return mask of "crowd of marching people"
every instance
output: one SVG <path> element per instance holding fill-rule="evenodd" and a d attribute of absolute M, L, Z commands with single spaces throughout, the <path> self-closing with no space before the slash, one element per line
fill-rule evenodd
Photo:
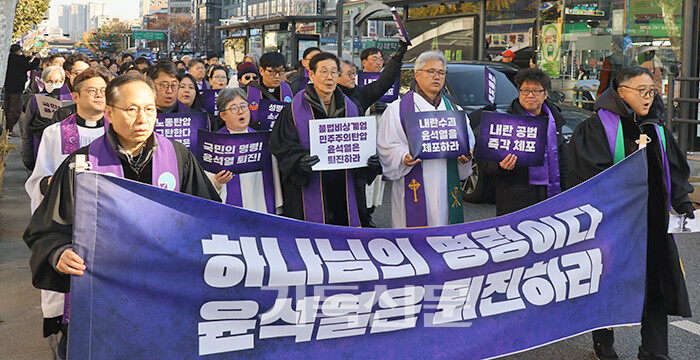
<path fill-rule="evenodd" d="M 381 202 L 382 188 L 376 184 L 391 183 L 391 215 L 393 228 L 444 226 L 464 222 L 460 183 L 470 174 L 476 153 L 469 151 L 452 158 L 424 159 L 410 155 L 408 137 L 409 113 L 462 110 L 444 88 L 448 62 L 441 52 L 429 51 L 420 54 L 414 64 L 415 81 L 406 95 L 386 105 L 378 101 L 397 81 L 407 46 L 404 42 L 387 60 L 379 48 L 366 49 L 361 56 L 364 71 L 381 73 L 376 81 L 366 85 L 356 84 L 357 66 L 318 48 L 307 48 L 297 68 L 290 70 L 282 53 L 272 52 L 248 57 L 236 67 L 235 75 L 212 54 L 205 59 L 184 57 L 178 61 L 134 59 L 128 53 L 116 58 L 91 59 L 82 54 L 55 55 L 43 60 L 27 58 L 17 59 L 18 72 L 31 72 L 27 89 L 6 89 L 12 96 L 6 97 L 10 132 L 19 120 L 22 137 L 22 159 L 30 174 L 25 187 L 31 198 L 32 219 L 23 237 L 32 251 L 31 264 L 33 285 L 41 289 L 45 336 L 62 331 L 63 358 L 68 329 L 63 317 L 71 276 L 82 276 L 87 266 L 72 248 L 75 173 L 80 169 L 102 172 L 255 211 L 271 213 L 305 221 L 352 227 L 374 227 L 370 214 Z M 639 359 L 668 359 L 666 314 L 689 315 L 690 310 L 676 247 L 666 233 L 669 207 L 692 218 L 694 208 L 689 199 L 688 167 L 677 144 L 662 122 L 664 109 L 648 70 L 637 66 L 621 70 L 596 103 L 596 114 L 578 127 L 567 145 L 562 136 L 563 114 L 546 98 L 552 84 L 547 74 L 535 67 L 520 71 L 514 80 L 519 93 L 506 112 L 527 116 L 542 116 L 548 119 L 544 164 L 540 166 L 519 166 L 517 156 L 509 154 L 500 161 L 487 161 L 484 171 L 495 178 L 497 214 L 508 214 L 545 200 L 597 174 L 635 151 L 640 133 L 652 138 L 649 147 L 649 186 L 665 191 L 650 191 L 647 288 Z M 207 131 L 233 135 L 270 131 L 269 149 L 271 156 L 262 170 L 237 174 L 231 171 L 207 172 L 189 148 L 153 131 L 159 115 L 205 113 Z M 361 168 L 315 171 L 319 157 L 310 153 L 309 123 L 313 120 L 362 116 L 366 114 L 379 115 L 375 152 Z M 616 359 L 611 329 L 594 331 L 594 350 L 600 359 Z M 270 129 L 265 125 L 258 105 L 264 100 L 284 105 Z M 480 110 L 466 117 L 465 135 L 471 145 L 477 141 L 469 123 L 483 114 Z M 216 91 L 215 104 L 207 103 L 207 91 Z"/>

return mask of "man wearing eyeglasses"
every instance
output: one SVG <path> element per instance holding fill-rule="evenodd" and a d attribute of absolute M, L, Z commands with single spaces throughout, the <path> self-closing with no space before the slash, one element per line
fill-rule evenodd
<path fill-rule="evenodd" d="M 267 112 L 263 111 L 262 107 L 272 104 L 277 104 L 290 103 L 294 95 L 289 85 L 283 79 L 286 71 L 285 66 L 286 61 L 283 55 L 277 52 L 269 52 L 261 55 L 259 71 L 261 75 L 261 79 L 249 83 L 243 88 L 246 90 L 250 109 L 250 115 L 251 127 L 257 130 L 263 130 L 261 121 L 270 119 L 259 119 L 258 114 L 267 115 Z M 268 101 L 261 102 L 264 99 Z"/>
<path fill-rule="evenodd" d="M 158 109 L 158 113 L 163 113 L 167 114 L 174 113 L 187 113 L 192 112 L 192 109 L 182 103 L 177 99 L 179 87 L 178 72 L 176 65 L 171 60 L 159 60 L 147 70 L 146 75 L 154 81 L 156 88 L 156 105 Z"/>
<path fill-rule="evenodd" d="M 192 153 L 184 146 L 154 133 L 157 110 L 155 99 L 155 87 L 152 80 L 140 74 L 129 73 L 119 76 L 108 84 L 105 92 L 106 114 L 111 123 L 105 134 L 67 157 L 58 168 L 43 200 L 33 215 L 24 234 L 24 239 L 32 252 L 30 263 L 33 285 L 38 288 L 65 293 L 70 292 L 70 276 L 83 276 L 87 263 L 72 250 L 73 215 L 75 211 L 74 184 L 76 167 L 86 166 L 85 160 L 89 161 L 90 169 L 102 173 L 110 173 L 120 177 L 211 200 L 220 201 L 216 191 Z M 84 159 L 76 161 L 79 156 Z"/>
<path fill-rule="evenodd" d="M 289 217 L 311 222 L 358 227 L 360 226 L 354 189 L 354 177 L 361 177 L 365 179 L 372 177 L 377 171 L 379 164 L 376 156 L 370 157 L 367 167 L 348 170 L 313 171 L 311 167 L 320 161 L 317 155 L 310 156 L 309 121 L 316 119 L 352 117 L 358 116 L 358 110 L 354 103 L 337 88 L 340 61 L 335 55 L 328 53 L 319 53 L 310 60 L 309 67 L 310 82 L 305 89 L 296 94 L 291 104 L 286 105 L 280 114 L 273 128 L 270 141 L 271 151 L 278 161 L 283 195 L 283 215 Z"/>
<path fill-rule="evenodd" d="M 355 103 L 358 108 L 359 113 L 363 114 L 385 94 L 396 82 L 400 76 L 403 57 L 407 49 L 408 44 L 400 40 L 400 45 L 398 50 L 394 54 L 387 64 L 386 69 L 382 71 L 378 80 L 366 85 L 356 85 L 357 70 L 355 65 L 346 59 L 341 62 L 341 73 L 338 80 L 338 88 Z M 356 180 L 356 196 L 358 200 L 358 210 L 360 219 L 363 227 L 376 227 L 372 221 L 371 214 L 375 206 L 381 205 L 381 197 L 383 197 L 383 187 L 381 184 L 381 177 L 377 177 L 364 182 Z M 377 186 L 371 187 L 366 190 L 367 185 L 371 185 L 374 182 L 378 182 Z M 378 55 L 381 60 L 381 52 L 370 56 Z M 369 204 L 367 200 L 368 196 L 370 199 Z"/>
<path fill-rule="evenodd" d="M 62 162 L 73 152 L 82 146 L 88 145 L 95 139 L 103 135 L 105 131 L 104 124 L 105 97 L 104 91 L 110 76 L 104 71 L 98 68 L 88 68 L 75 78 L 72 96 L 78 111 L 62 121 L 47 127 L 43 132 L 42 140 L 38 149 L 35 166 L 31 175 L 25 184 L 25 188 L 30 198 L 30 209 L 32 214 L 43 199 L 54 173 Z M 67 328 L 62 323 L 62 318 L 64 306 L 64 294 L 42 289 L 41 294 L 42 311 L 44 316 L 44 335 L 48 336 L 59 332 L 63 333 L 59 345 L 61 352 L 65 354 Z"/>
<path fill-rule="evenodd" d="M 543 166 L 535 167 L 524 167 L 517 164 L 517 156 L 509 153 L 501 162 L 489 161 L 484 161 L 484 171 L 495 179 L 496 214 L 500 216 L 519 210 L 542 201 L 557 194 L 566 189 L 565 183 L 567 170 L 567 163 L 566 142 L 562 134 L 562 127 L 565 123 L 565 119 L 557 107 L 547 99 L 548 91 L 551 87 L 551 81 L 548 75 L 538 68 L 530 68 L 519 71 L 515 78 L 515 84 L 519 92 L 518 98 L 514 99 L 507 110 L 508 113 L 529 116 L 543 116 L 548 118 L 545 157 L 545 162 Z"/>
<path fill-rule="evenodd" d="M 455 188 L 459 190 L 459 180 L 467 177 L 471 172 L 471 154 L 464 154 L 455 159 L 415 159 L 410 155 L 408 140 L 404 124 L 406 120 L 404 115 L 408 113 L 447 110 L 462 110 L 442 93 L 446 75 L 446 58 L 441 52 L 428 51 L 423 53 L 417 58 L 414 66 L 416 85 L 415 91 L 408 92 L 404 97 L 389 104 L 380 121 L 377 139 L 377 149 L 385 177 L 392 182 L 392 227 L 397 228 L 428 226 L 439 226 L 463 222 L 463 209 L 460 196 L 454 194 Z M 470 145 L 476 143 L 467 117 L 466 127 Z M 408 209 L 412 209 L 412 215 L 407 217 Z"/>
<path fill-rule="evenodd" d="M 291 88 L 294 94 L 296 94 L 300 91 L 305 89 L 310 80 L 309 74 L 310 68 L 309 64 L 311 59 L 317 54 L 322 51 L 317 47 L 310 47 L 305 49 L 302 55 L 301 66 L 288 77 L 287 81 Z"/>
<path fill-rule="evenodd" d="M 683 152 L 679 147 L 671 131 L 663 125 L 665 109 L 663 102 L 654 87 L 653 76 L 649 70 L 638 66 L 621 69 L 608 88 L 598 97 L 594 106 L 596 113 L 579 125 L 573 134 L 568 147 L 570 165 L 569 184 L 574 186 L 594 176 L 638 150 L 637 141 L 643 133 L 650 139 L 647 146 L 649 196 L 646 219 L 648 230 L 646 239 L 628 239 L 632 241 L 646 240 L 647 244 L 645 301 L 641 321 L 641 344 L 637 356 L 638 360 L 668 359 L 668 324 L 667 315 L 691 316 L 689 301 L 682 268 L 674 239 L 667 232 L 670 209 L 694 219 L 694 207 L 687 194 L 694 190 L 688 181 L 689 169 Z M 599 359 L 618 359 L 613 346 L 613 332 L 610 328 L 593 331 L 594 351 Z M 620 221 L 634 221 L 637 219 L 620 219 Z"/>

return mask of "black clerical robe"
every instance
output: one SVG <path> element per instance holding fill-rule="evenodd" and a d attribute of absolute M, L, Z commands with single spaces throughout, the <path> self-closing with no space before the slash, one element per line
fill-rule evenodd
<path fill-rule="evenodd" d="M 74 187 L 75 171 L 71 166 L 75 161 L 76 154 L 88 154 L 87 145 L 71 154 L 59 167 L 55 173 L 45 195 L 44 199 L 34 213 L 24 234 L 24 240 L 31 250 L 30 266 L 32 273 L 32 283 L 37 288 L 67 293 L 70 289 L 70 276 L 58 272 L 55 267 L 61 252 L 72 244 L 73 219 L 75 207 Z M 171 140 L 175 151 L 179 173 L 180 192 L 221 202 L 217 192 L 191 152 L 181 144 Z M 135 163 L 130 163 L 126 156 L 117 152 L 122 165 L 125 178 L 147 184 L 151 184 L 153 154 L 156 147 L 153 134 L 142 150 L 145 158 Z M 117 148 L 116 135 L 111 125 L 106 135 L 115 152 Z"/>
<path fill-rule="evenodd" d="M 688 181 L 689 168 L 681 150 L 670 132 L 663 124 L 665 110 L 661 98 L 656 96 L 650 110 L 649 114 L 643 117 L 637 116 L 622 100 L 615 89 L 611 87 L 598 98 L 595 105 L 596 114 L 580 124 L 574 132 L 568 146 L 569 169 L 568 184 L 574 186 L 594 176 L 613 165 L 613 158 L 604 126 L 597 112 L 600 109 L 605 109 L 619 116 L 623 130 L 625 157 L 637 150 L 638 146 L 635 142 L 643 132 L 652 140 L 647 146 L 649 194 L 648 209 L 647 263 L 645 311 L 665 309 L 668 315 L 691 316 L 689 301 L 677 247 L 673 238 L 667 232 L 669 217 L 669 198 L 666 186 L 662 152 L 660 146 L 663 142 L 658 137 L 656 127 L 662 128 L 666 139 L 666 151 L 670 172 L 670 204 L 678 213 L 685 213 L 694 209 L 688 195 L 693 189 Z M 613 221 L 636 221 L 622 218 Z M 643 239 L 628 239 L 632 241 L 638 241 Z"/>

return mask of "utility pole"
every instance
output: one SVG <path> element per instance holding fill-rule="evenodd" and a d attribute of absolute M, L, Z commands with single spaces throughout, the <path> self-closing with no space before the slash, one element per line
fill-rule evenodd
<path fill-rule="evenodd" d="M 336 9 L 337 23 L 336 27 L 337 33 L 337 54 L 338 58 L 342 58 L 343 45 L 342 41 L 343 29 L 343 0 L 337 0 Z M 352 42 L 351 47 L 352 49 Z"/>

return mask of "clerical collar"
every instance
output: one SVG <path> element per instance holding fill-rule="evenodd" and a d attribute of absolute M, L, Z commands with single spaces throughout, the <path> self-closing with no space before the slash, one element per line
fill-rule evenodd
<path fill-rule="evenodd" d="M 430 104 L 436 108 L 434 109 L 438 109 L 442 99 L 441 92 L 437 95 L 435 99 L 432 99 L 416 84 L 415 90 L 417 94 L 418 94 L 422 97 Z"/>
<path fill-rule="evenodd" d="M 78 126 L 80 126 L 90 128 L 95 128 L 99 127 L 104 126 L 105 121 L 105 117 L 103 116 L 100 120 L 96 121 L 92 121 L 86 120 L 81 117 L 76 113 L 76 122 Z"/>

